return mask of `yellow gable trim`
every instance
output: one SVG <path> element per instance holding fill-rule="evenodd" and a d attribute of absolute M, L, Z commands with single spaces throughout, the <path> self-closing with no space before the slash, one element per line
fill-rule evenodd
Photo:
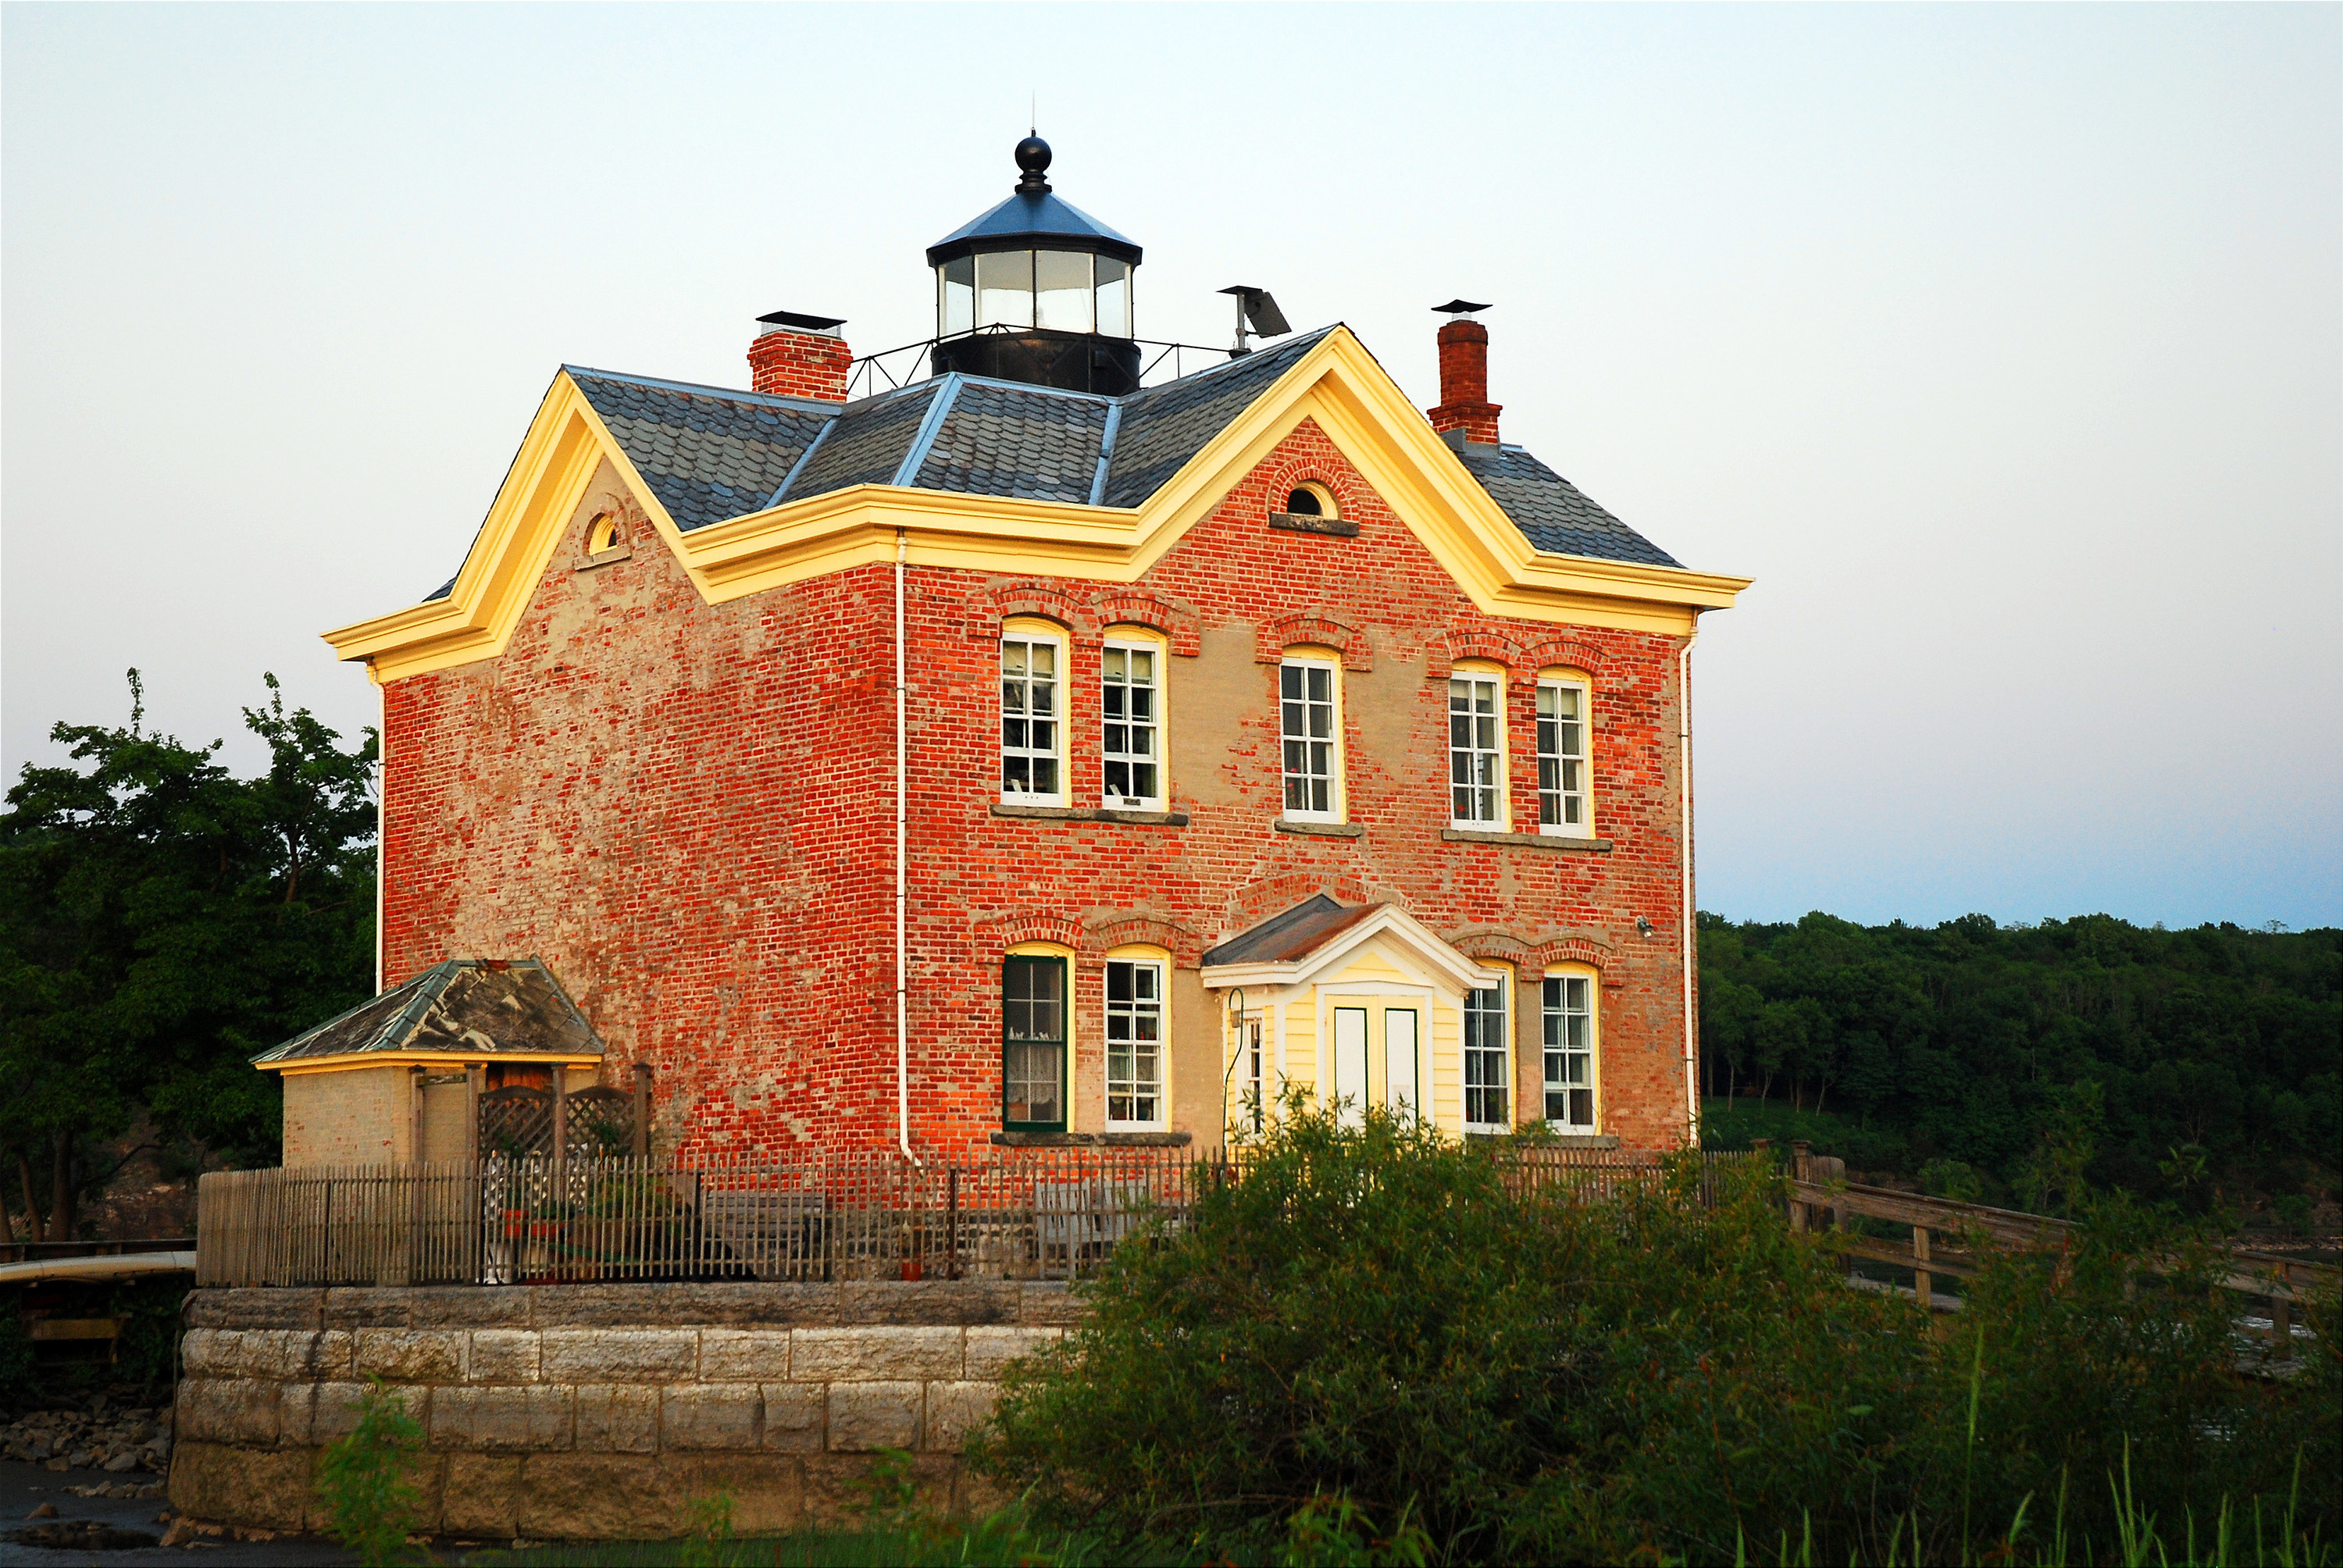
<path fill-rule="evenodd" d="M 503 651 L 598 463 L 607 459 L 627 483 L 708 603 L 716 604 L 853 567 L 892 560 L 899 530 L 913 565 L 1130 583 L 1141 577 L 1305 418 L 1316 422 L 1484 613 L 1529 620 L 1684 635 L 1703 609 L 1727 608 L 1749 579 L 1535 551 L 1347 328 L 1335 327 L 1138 508 L 1113 508 L 863 484 L 682 534 L 566 372 L 557 377 L 448 598 L 325 634 L 339 658 L 367 660 L 377 678 L 396 678 L 494 657 Z"/>
<path fill-rule="evenodd" d="M 397 1051 L 357 1052 L 254 1064 L 257 1070 L 281 1072 L 288 1076 L 365 1069 L 424 1065 L 446 1070 L 469 1062 L 494 1063 L 562 1064 L 573 1067 L 599 1067 L 605 1059 L 599 1055 L 578 1053 L 492 1051 L 468 1055 L 459 1051 Z"/>

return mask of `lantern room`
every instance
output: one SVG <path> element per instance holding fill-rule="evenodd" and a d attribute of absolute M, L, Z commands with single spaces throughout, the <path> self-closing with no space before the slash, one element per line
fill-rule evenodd
<path fill-rule="evenodd" d="M 1021 176 L 1010 197 L 927 250 L 937 278 L 937 339 L 931 361 L 936 374 L 954 371 L 1117 397 L 1137 389 L 1141 369 L 1133 308 L 1133 277 L 1142 252 L 1139 246 L 1058 197 L 1045 176 L 1053 155 L 1046 141 L 1030 135 L 1014 150 Z"/>

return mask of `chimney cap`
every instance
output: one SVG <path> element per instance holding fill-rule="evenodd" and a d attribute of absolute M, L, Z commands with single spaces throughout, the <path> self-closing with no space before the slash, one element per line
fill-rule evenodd
<path fill-rule="evenodd" d="M 1476 303 L 1466 301 L 1459 297 L 1441 306 L 1432 307 L 1434 312 L 1454 316 L 1468 316 L 1491 307 L 1488 303 Z"/>
<path fill-rule="evenodd" d="M 773 329 L 786 328 L 830 336 L 838 336 L 834 329 L 843 325 L 846 318 L 837 318 L 784 311 L 775 311 L 756 317 L 759 323 Z"/>

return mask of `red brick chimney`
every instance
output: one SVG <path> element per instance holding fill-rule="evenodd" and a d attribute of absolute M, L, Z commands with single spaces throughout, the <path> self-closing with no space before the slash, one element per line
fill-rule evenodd
<path fill-rule="evenodd" d="M 844 320 L 776 311 L 759 318 L 759 332 L 747 356 L 752 371 L 752 387 L 757 393 L 842 403 L 846 399 L 852 353 L 838 332 Z"/>
<path fill-rule="evenodd" d="M 1487 331 L 1481 323 L 1463 317 L 1443 325 L 1437 335 L 1442 402 L 1427 411 L 1433 428 L 1443 434 L 1461 430 L 1467 442 L 1490 445 L 1498 444 L 1501 407 L 1487 401 Z"/>

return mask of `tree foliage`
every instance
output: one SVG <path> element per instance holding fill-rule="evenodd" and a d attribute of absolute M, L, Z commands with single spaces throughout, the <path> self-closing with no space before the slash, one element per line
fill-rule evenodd
<path fill-rule="evenodd" d="M 1961 1181 L 1956 1164 L 1983 1172 L 2000 1196 L 2022 1196 L 2040 1182 L 2032 1166 L 2052 1126 L 2079 1118 L 2092 1123 L 2093 1181 L 2159 1197 L 2210 1183 L 2283 1193 L 2332 1176 L 2343 1139 L 2343 930 L 2248 930 L 2228 924 L 2178 930 L 2140 928 L 2102 914 L 2009 928 L 1976 914 L 1933 928 L 1864 927 L 1815 912 L 1793 924 L 1730 923 L 1712 914 L 1700 918 L 1701 1031 L 1710 1095 L 1756 1089 L 1769 1100 L 1841 1117 L 1859 1130 L 1855 1162 Z"/>
<path fill-rule="evenodd" d="M 239 779 L 217 760 L 221 741 L 197 748 L 146 729 L 139 679 L 134 669 L 127 726 L 56 725 L 51 738 L 69 749 L 75 766 L 26 765 L 0 814 L 0 1143 L 24 1151 L 121 1135 L 143 1112 L 163 1134 L 247 1163 L 272 1160 L 278 1145 L 278 1090 L 247 1058 L 371 994 L 374 913 L 374 732 L 351 748 L 304 708 L 288 712 L 274 675 L 264 705 L 242 710 L 246 726 L 269 748 L 266 772 Z M 30 1162 L 46 1177 L 45 1152 Z"/>

